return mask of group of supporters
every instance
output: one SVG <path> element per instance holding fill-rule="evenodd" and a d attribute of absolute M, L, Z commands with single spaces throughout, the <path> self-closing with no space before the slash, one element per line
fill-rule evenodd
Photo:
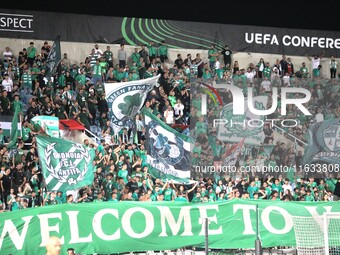
<path fill-rule="evenodd" d="M 0 99 L 0 116 L 12 116 L 18 112 L 22 126 L 22 133 L 14 148 L 8 148 L 9 138 L 3 134 L 4 130 L 0 129 L 0 151 L 1 209 L 12 211 L 39 206 L 44 206 L 65 203 L 138 201 L 185 201 L 195 203 L 222 201 L 233 199 L 280 199 L 284 201 L 336 201 L 340 195 L 340 181 L 333 175 L 313 179 L 302 176 L 265 175 L 260 177 L 255 174 L 214 175 L 210 176 L 193 175 L 192 184 L 186 185 L 154 178 L 148 172 L 145 129 L 142 114 L 137 114 L 134 119 L 134 130 L 138 133 L 136 141 L 130 127 L 125 127 L 117 134 L 110 125 L 108 104 L 105 95 L 104 83 L 114 83 L 145 79 L 161 74 L 159 81 L 160 86 L 153 89 L 148 95 L 144 107 L 169 125 L 178 124 L 179 130 L 191 134 L 197 141 L 193 150 L 192 165 L 198 165 L 204 161 L 213 164 L 224 157 L 232 143 L 218 140 L 211 119 L 218 118 L 221 108 L 213 99 L 209 99 L 207 116 L 201 113 L 202 102 L 200 97 L 193 98 L 192 88 L 194 83 L 201 82 L 211 84 L 232 84 L 241 88 L 246 96 L 248 88 L 252 87 L 255 95 L 267 95 L 270 99 L 273 87 L 302 87 L 311 91 L 312 99 L 305 105 L 313 115 L 305 117 L 292 107 L 287 110 L 287 116 L 298 119 L 298 126 L 291 128 L 280 127 L 285 131 L 282 140 L 274 140 L 275 129 L 267 124 L 263 129 L 265 136 L 261 146 L 250 146 L 238 156 L 235 166 L 263 164 L 290 166 L 300 166 L 304 151 L 289 147 L 285 139 L 290 139 L 289 134 L 297 138 L 300 148 L 306 140 L 306 135 L 310 123 L 340 117 L 340 92 L 336 72 L 337 62 L 331 57 L 331 77 L 320 77 L 321 57 L 315 56 L 310 59 L 313 63 L 313 70 L 309 71 L 304 62 L 297 72 L 291 59 L 284 56 L 275 63 L 269 63 L 262 59 L 257 63 L 250 63 L 245 67 L 239 67 L 237 61 L 232 64 L 232 51 L 226 46 L 219 52 L 213 45 L 208 51 L 208 62 L 204 61 L 198 53 L 194 58 L 188 53 L 185 59 L 179 53 L 173 63 L 169 60 L 167 43 L 163 40 L 158 46 L 154 42 L 135 48 L 132 55 L 128 56 L 123 43 L 118 51 L 113 53 L 108 45 L 105 52 L 96 44 L 87 58 L 79 61 L 79 65 L 70 61 L 69 56 L 65 52 L 57 70 L 49 80 L 45 63 L 52 47 L 46 41 L 39 51 L 32 41 L 28 47 L 17 53 L 6 47 L 0 65 L 0 80 L 2 85 Z M 83 143 L 95 153 L 95 171 L 93 184 L 74 191 L 63 192 L 46 190 L 37 150 L 36 136 L 40 131 L 31 122 L 32 117 L 40 115 L 55 116 L 61 119 L 74 119 L 89 130 L 100 130 L 96 133 L 100 138 L 100 144 L 94 143 L 87 139 Z M 231 93 L 226 89 L 218 89 L 224 105 L 231 102 Z M 263 153 L 263 145 L 273 145 L 270 155 Z M 279 108 L 270 118 L 281 119 Z M 188 132 L 188 126 L 193 128 Z"/>

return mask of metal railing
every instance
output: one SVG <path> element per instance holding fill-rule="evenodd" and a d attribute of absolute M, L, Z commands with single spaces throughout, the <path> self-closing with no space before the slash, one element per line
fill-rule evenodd
<path fill-rule="evenodd" d="M 279 127 L 274 124 L 272 124 L 273 129 L 277 132 L 284 136 L 285 132 L 287 134 L 289 138 L 287 138 L 296 144 L 298 144 L 298 142 L 304 145 L 305 146 L 308 144 L 306 143 L 300 139 L 289 133 L 283 129 Z"/>

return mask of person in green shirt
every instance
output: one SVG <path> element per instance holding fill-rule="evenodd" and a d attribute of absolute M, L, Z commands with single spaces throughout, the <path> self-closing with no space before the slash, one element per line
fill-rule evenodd
<path fill-rule="evenodd" d="M 107 61 L 106 61 L 104 57 L 100 58 L 99 66 L 100 64 L 102 71 L 102 81 L 105 80 L 107 71 L 108 71 L 109 66 Z"/>
<path fill-rule="evenodd" d="M 263 76 L 268 78 L 270 81 L 271 77 L 271 70 L 269 62 L 266 62 L 265 68 L 263 70 Z"/>
<path fill-rule="evenodd" d="M 250 185 L 248 186 L 247 191 L 248 192 L 251 199 L 254 199 L 254 194 L 258 192 L 259 190 L 259 188 L 255 185 L 255 181 L 251 181 Z"/>
<path fill-rule="evenodd" d="M 140 62 L 141 58 L 141 56 L 138 50 L 138 48 L 134 48 L 134 51 L 131 56 L 132 62 L 135 62 L 136 64 Z"/>
<path fill-rule="evenodd" d="M 305 61 L 304 63 L 303 61 L 302 66 L 300 69 L 300 73 L 302 78 L 307 78 L 309 74 L 309 71 L 307 67 L 306 66 Z"/>
<path fill-rule="evenodd" d="M 164 201 L 174 201 L 175 195 L 175 193 L 173 189 L 171 188 L 170 187 L 169 182 L 166 182 L 165 186 L 162 193 L 164 196 Z"/>
<path fill-rule="evenodd" d="M 202 203 L 203 201 L 201 195 L 201 193 L 198 189 L 195 196 L 191 201 L 193 203 Z"/>
<path fill-rule="evenodd" d="M 150 66 L 149 66 L 143 76 L 144 80 L 145 79 L 153 77 L 152 67 Z"/>
<path fill-rule="evenodd" d="M 77 87 L 80 87 L 86 84 L 87 81 L 86 76 L 85 70 L 86 69 L 82 68 L 80 69 L 80 73 L 76 75 L 75 79 L 76 81 Z"/>
<path fill-rule="evenodd" d="M 323 65 L 319 65 L 318 68 L 313 69 L 313 77 L 320 77 L 320 73 L 322 66 Z"/>
<path fill-rule="evenodd" d="M 313 195 L 311 194 L 311 190 L 309 189 L 307 189 L 306 193 L 307 193 L 304 198 L 305 198 L 305 201 L 310 201 L 308 202 L 312 201 L 315 201 L 315 199 Z"/>
<path fill-rule="evenodd" d="M 209 64 L 210 70 L 214 70 L 214 65 L 216 61 L 216 60 L 219 56 L 220 55 L 215 47 L 215 45 L 211 45 L 210 49 L 208 50 L 208 54 Z"/>
<path fill-rule="evenodd" d="M 212 77 L 212 75 L 209 69 L 205 69 L 205 70 L 202 77 L 204 82 L 208 82 L 209 83 L 211 81 Z"/>
<path fill-rule="evenodd" d="M 92 67 L 92 83 L 96 85 L 99 80 L 100 84 L 102 81 L 102 66 L 100 64 L 100 59 L 96 59 L 96 61 L 94 65 Z"/>
<path fill-rule="evenodd" d="M 128 175 L 127 164 L 125 163 L 123 163 L 120 170 L 118 172 L 118 177 L 120 177 L 124 179 L 124 183 L 127 184 L 128 182 Z"/>
<path fill-rule="evenodd" d="M 0 145 L 4 145 L 6 141 L 5 142 L 5 137 L 3 133 L 3 129 L 0 127 Z"/>
<path fill-rule="evenodd" d="M 118 197 L 118 196 L 117 192 L 112 192 L 111 195 L 110 199 L 107 200 L 110 202 L 114 202 L 115 203 L 119 202 Z"/>
<path fill-rule="evenodd" d="M 151 64 L 152 60 L 156 58 L 157 54 L 157 48 L 155 47 L 155 43 L 152 41 L 151 41 L 147 48 L 148 48 L 149 58 Z"/>
<path fill-rule="evenodd" d="M 180 191 L 174 201 L 177 202 L 188 202 L 188 201 L 184 193 L 181 192 Z"/>
<path fill-rule="evenodd" d="M 168 47 L 165 43 L 165 40 L 162 40 L 159 47 L 158 52 L 158 54 L 160 58 L 161 63 L 164 63 L 167 59 L 168 61 Z"/>
<path fill-rule="evenodd" d="M 217 199 L 216 193 L 215 192 L 213 188 L 211 187 L 209 187 L 208 190 L 209 201 L 211 202 L 215 202 Z"/>
<path fill-rule="evenodd" d="M 34 62 L 31 68 L 30 67 L 31 76 L 33 81 L 36 80 L 37 76 L 42 73 L 41 72 L 41 71 L 37 64 L 37 63 Z"/>
<path fill-rule="evenodd" d="M 275 191 L 279 193 L 279 197 L 281 195 L 282 191 L 282 186 L 279 180 L 280 179 L 275 179 L 274 183 L 271 183 L 269 180 L 267 181 L 270 186 L 271 186 L 273 192 L 274 191 Z"/>
<path fill-rule="evenodd" d="M 27 61 L 30 66 L 31 67 L 32 67 L 35 60 L 35 58 L 37 55 L 37 50 L 34 46 L 34 42 L 30 42 L 30 46 L 26 49 L 27 51 Z"/>

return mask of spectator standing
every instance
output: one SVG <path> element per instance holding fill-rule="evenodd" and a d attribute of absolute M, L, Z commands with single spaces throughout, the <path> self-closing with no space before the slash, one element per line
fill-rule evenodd
<path fill-rule="evenodd" d="M 51 46 L 47 44 L 49 43 L 46 41 L 45 41 L 43 46 L 41 48 L 41 52 L 42 60 L 45 61 L 46 61 L 51 49 Z"/>
<path fill-rule="evenodd" d="M 34 62 L 37 55 L 37 50 L 34 46 L 34 42 L 30 42 L 30 46 L 27 49 L 27 61 L 31 68 L 33 66 L 33 62 Z"/>
<path fill-rule="evenodd" d="M 221 53 L 223 55 L 224 65 L 227 66 L 227 64 L 231 65 L 231 64 L 232 58 L 231 60 L 232 54 L 233 54 L 231 50 L 230 50 L 228 45 L 225 45 L 222 50 Z"/>
<path fill-rule="evenodd" d="M 219 56 L 219 54 L 215 47 L 215 45 L 211 45 L 210 49 L 208 51 L 209 66 L 210 70 L 213 70 L 214 68 L 214 64 L 216 61 L 216 60 Z"/>
<path fill-rule="evenodd" d="M 291 59 L 289 56 L 287 59 L 287 73 L 290 75 L 288 76 L 292 76 L 294 73 L 294 66 L 292 62 L 291 63 Z"/>
<path fill-rule="evenodd" d="M 165 40 L 162 40 L 159 47 L 158 52 L 159 58 L 160 56 L 161 63 L 164 63 L 167 59 L 168 61 L 168 47 L 165 43 Z"/>
<path fill-rule="evenodd" d="M 143 60 L 143 63 L 144 61 L 145 65 L 148 65 L 150 63 L 149 60 L 149 56 L 148 51 L 144 48 L 146 48 L 146 45 L 144 44 L 139 52 L 140 56 Z M 140 61 L 140 58 L 138 62 L 137 61 L 137 66 Z M 141 75 L 140 77 L 142 77 Z"/>
<path fill-rule="evenodd" d="M 131 56 L 132 63 L 137 63 L 135 64 L 139 63 L 141 56 L 141 55 L 138 50 L 138 48 L 134 48 L 134 51 Z"/>
<path fill-rule="evenodd" d="M 149 60 L 151 64 L 154 58 L 155 59 L 157 56 L 157 49 L 154 42 L 152 41 L 151 41 L 148 47 L 148 50 Z"/>
<path fill-rule="evenodd" d="M 336 77 L 337 68 L 337 64 L 338 64 L 334 57 L 335 56 L 331 56 L 331 59 L 329 63 L 330 67 L 330 75 L 331 79 L 335 79 Z"/>
<path fill-rule="evenodd" d="M 3 53 L 3 58 L 4 68 L 7 69 L 9 65 L 9 64 L 14 56 L 13 55 L 13 54 L 9 47 L 7 47 L 9 46 L 5 47 L 5 51 Z"/>
<path fill-rule="evenodd" d="M 66 68 L 70 69 L 71 65 L 70 60 L 69 61 L 67 53 L 64 53 L 63 57 L 64 58 L 60 61 L 63 62 Z"/>
<path fill-rule="evenodd" d="M 95 54 L 99 55 L 98 56 L 98 58 L 102 57 L 103 55 L 103 51 L 100 49 L 98 44 L 95 44 Z"/>
<path fill-rule="evenodd" d="M 106 51 L 105 50 L 103 54 L 105 58 L 105 59 L 108 64 L 109 69 L 111 67 L 113 67 L 113 54 L 111 50 L 110 51 L 110 46 L 107 46 Z"/>
<path fill-rule="evenodd" d="M 282 55 L 282 60 L 281 58 L 280 63 L 282 70 L 281 74 L 282 76 L 286 74 L 285 73 L 289 70 L 287 70 L 287 64 L 288 64 L 287 60 L 286 55 Z"/>
<path fill-rule="evenodd" d="M 324 55 L 324 51 L 320 56 L 316 55 L 313 55 L 313 58 L 312 58 L 308 56 L 307 57 L 312 63 L 312 67 L 313 77 L 315 77 L 315 72 L 314 70 L 318 69 L 320 65 L 321 61 L 321 59 L 322 59 Z M 316 72 L 317 74 L 317 71 Z"/>
<path fill-rule="evenodd" d="M 99 55 L 95 52 L 95 49 L 92 49 L 90 55 L 88 57 L 91 68 L 96 64 L 97 59 L 99 59 Z"/>
<path fill-rule="evenodd" d="M 300 73 L 302 78 L 307 78 L 309 74 L 309 71 L 307 67 L 306 66 L 305 62 L 302 62 L 302 67 L 300 69 Z"/>
<path fill-rule="evenodd" d="M 119 67 L 121 68 L 125 68 L 126 64 L 127 57 L 126 52 L 124 48 L 124 44 L 122 44 L 124 43 L 120 44 L 120 49 L 118 51 L 118 55 Z"/>

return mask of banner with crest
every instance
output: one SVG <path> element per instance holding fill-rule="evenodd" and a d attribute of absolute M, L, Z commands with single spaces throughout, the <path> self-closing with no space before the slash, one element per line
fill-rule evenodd
<path fill-rule="evenodd" d="M 340 118 L 335 119 L 331 119 L 320 122 L 317 122 L 310 126 L 308 130 L 308 145 L 303 158 L 303 164 L 309 164 L 315 162 L 333 164 L 335 168 L 333 172 L 339 173 L 340 152 Z"/>
<path fill-rule="evenodd" d="M 77 189 L 92 184 L 94 178 L 93 167 L 92 163 L 93 159 L 87 148 L 83 145 L 65 140 L 56 138 L 41 136 L 37 136 L 38 153 L 43 174 L 45 181 L 46 187 L 48 191 L 64 191 Z"/>
<path fill-rule="evenodd" d="M 147 163 L 149 166 L 149 172 L 153 177 L 162 179 L 164 181 L 171 180 L 175 183 L 190 183 L 191 157 L 191 148 L 195 141 L 190 137 L 180 133 L 175 130 L 144 108 L 140 111 L 144 117 L 146 129 L 147 145 L 148 156 L 147 157 Z"/>
<path fill-rule="evenodd" d="M 109 116 L 112 126 L 116 133 L 124 127 L 128 126 L 137 113 L 138 113 L 145 102 L 147 95 L 157 84 L 160 74 L 151 78 L 128 82 L 112 83 L 104 83 L 106 98 L 108 103 L 109 111 Z"/>

